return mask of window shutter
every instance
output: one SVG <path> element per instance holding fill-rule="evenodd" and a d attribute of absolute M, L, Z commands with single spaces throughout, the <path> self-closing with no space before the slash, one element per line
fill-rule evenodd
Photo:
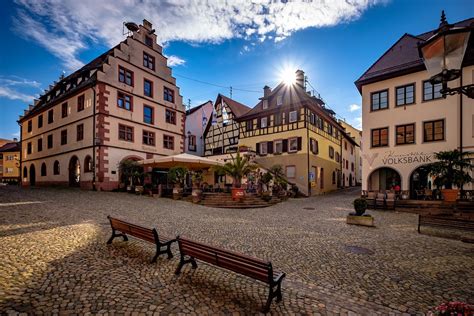
<path fill-rule="evenodd" d="M 271 124 L 271 119 L 270 121 L 271 117 L 272 116 L 267 116 L 267 126 L 268 128 Z"/>
<path fill-rule="evenodd" d="M 298 151 L 302 150 L 302 137 L 298 137 L 297 139 L 297 143 L 298 149 L 297 149 Z"/>
<path fill-rule="evenodd" d="M 315 151 L 316 149 L 316 154 L 319 154 L 319 145 L 317 139 L 315 142 L 316 147 Z"/>
<path fill-rule="evenodd" d="M 267 144 L 267 150 L 268 154 L 273 154 L 273 141 L 269 141 Z"/>
<path fill-rule="evenodd" d="M 260 129 L 261 127 L 261 118 L 257 118 L 257 129 Z"/>
<path fill-rule="evenodd" d="M 288 140 L 286 139 L 285 138 L 282 142 L 282 152 L 288 152 Z"/>
<path fill-rule="evenodd" d="M 257 143 L 256 146 L 256 151 L 257 155 L 260 155 L 260 143 Z"/>

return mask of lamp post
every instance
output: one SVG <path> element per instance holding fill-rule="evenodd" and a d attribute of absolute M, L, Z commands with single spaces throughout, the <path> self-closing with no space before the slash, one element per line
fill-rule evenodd
<path fill-rule="evenodd" d="M 470 98 L 474 98 L 474 84 L 462 86 L 462 82 L 460 87 L 452 88 L 448 88 L 448 82 L 461 77 L 462 73 L 462 64 L 473 26 L 461 27 L 455 27 L 447 22 L 444 11 L 442 11 L 441 22 L 438 29 L 434 35 L 424 42 L 418 45 L 420 57 L 422 57 L 427 70 L 431 77 L 430 82 L 432 85 L 442 83 L 442 88 L 439 92 L 444 96 L 458 94 L 463 94 Z"/>

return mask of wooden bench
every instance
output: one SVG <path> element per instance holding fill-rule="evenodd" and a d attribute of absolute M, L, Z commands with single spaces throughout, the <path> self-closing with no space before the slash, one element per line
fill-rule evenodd
<path fill-rule="evenodd" d="M 470 220 L 463 219 L 450 217 L 446 216 L 426 215 L 419 215 L 418 226 L 418 233 L 422 232 L 421 231 L 421 227 L 424 226 L 436 227 L 450 229 L 455 229 L 467 231 L 474 232 L 474 221 Z"/>
<path fill-rule="evenodd" d="M 152 263 L 156 262 L 157 259 L 160 254 L 167 254 L 170 260 L 173 256 L 171 249 L 171 244 L 176 241 L 176 238 L 171 239 L 163 236 L 159 237 L 157 230 L 154 228 L 152 229 L 146 228 L 133 224 L 108 216 L 112 230 L 112 235 L 106 244 L 111 244 L 114 238 L 118 237 L 122 237 L 124 241 L 128 241 L 127 235 L 152 243 L 156 245 L 156 253 L 151 262 Z M 118 230 L 121 233 L 117 233 Z"/>
<path fill-rule="evenodd" d="M 193 268 L 198 268 L 195 259 L 198 259 L 219 267 L 241 274 L 263 282 L 269 285 L 269 293 L 267 301 L 263 311 L 265 313 L 269 311 L 272 300 L 276 297 L 278 302 L 282 300 L 281 283 L 286 274 L 284 273 L 278 273 L 274 271 L 271 262 L 264 261 L 241 254 L 206 245 L 204 244 L 180 237 L 177 237 L 181 258 L 175 274 L 180 274 L 181 270 L 186 263 L 191 263 Z"/>

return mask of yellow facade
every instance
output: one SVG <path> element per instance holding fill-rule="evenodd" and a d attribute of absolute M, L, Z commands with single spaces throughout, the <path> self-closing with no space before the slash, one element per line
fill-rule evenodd
<path fill-rule="evenodd" d="M 19 161 L 20 157 L 20 151 L 15 151 L 13 152 L 0 152 L 1 161 L 0 170 L 0 182 L 8 182 L 14 180 L 18 180 L 20 176 L 20 165 Z"/>

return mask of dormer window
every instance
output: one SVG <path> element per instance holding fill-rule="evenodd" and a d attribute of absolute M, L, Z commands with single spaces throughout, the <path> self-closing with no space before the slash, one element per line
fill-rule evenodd
<path fill-rule="evenodd" d="M 145 44 L 150 47 L 153 47 L 153 39 L 149 36 L 145 36 Z"/>
<path fill-rule="evenodd" d="M 263 100 L 263 109 L 267 109 L 268 107 L 268 100 Z"/>
<path fill-rule="evenodd" d="M 283 97 L 280 95 L 277 96 L 277 102 L 276 100 L 277 106 L 281 106 L 283 103 Z"/>

